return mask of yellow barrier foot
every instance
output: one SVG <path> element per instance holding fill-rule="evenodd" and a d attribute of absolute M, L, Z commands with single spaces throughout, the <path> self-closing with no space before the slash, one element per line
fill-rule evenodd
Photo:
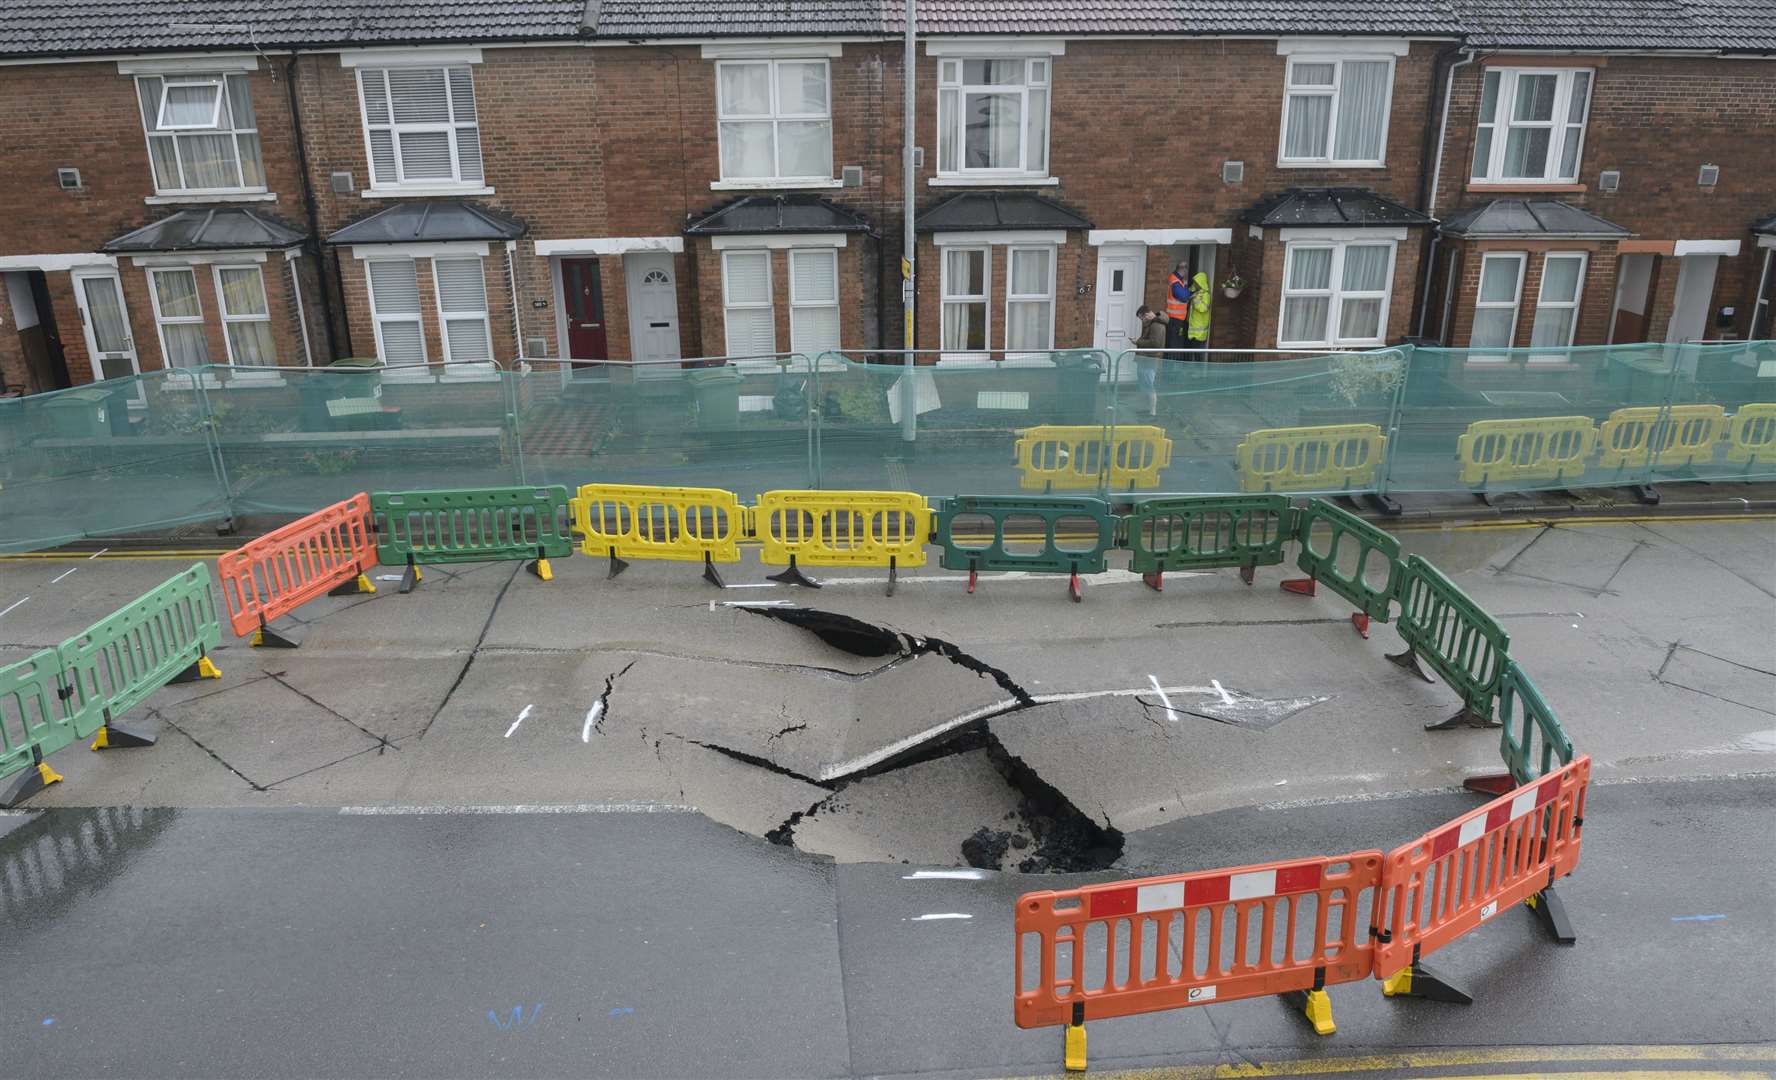
<path fill-rule="evenodd" d="M 1411 647 L 1399 654 L 1384 654 L 1386 660 L 1416 675 L 1425 682 L 1430 683 L 1435 681 L 1423 668 L 1419 662 L 1414 648 Z"/>
<path fill-rule="evenodd" d="M 1087 1070 L 1087 1039 L 1085 1025 L 1081 1022 L 1070 1025 L 1065 1029 L 1064 1046 L 1064 1067 L 1067 1072 L 1083 1072 Z"/>
<path fill-rule="evenodd" d="M 553 579 L 552 568 L 547 558 L 539 558 L 531 561 L 525 568 L 540 580 L 547 582 Z"/>
<path fill-rule="evenodd" d="M 43 759 L 40 747 L 33 745 L 32 749 L 33 767 L 20 773 L 9 789 L 0 798 L 0 807 L 11 808 L 28 798 L 45 789 L 48 785 L 61 781 L 63 777 L 48 766 Z"/>
<path fill-rule="evenodd" d="M 817 581 L 806 576 L 799 568 L 796 555 L 791 554 L 788 569 L 778 574 L 768 576 L 768 580 L 810 588 L 821 589 L 821 584 Z"/>
<path fill-rule="evenodd" d="M 197 661 L 189 665 L 167 680 L 167 685 L 191 682 L 204 678 L 221 678 L 221 673 L 209 659 L 206 655 L 200 655 Z"/>
<path fill-rule="evenodd" d="M 221 679 L 222 673 L 207 655 L 202 655 L 197 662 L 196 667 L 199 678 Z"/>
<path fill-rule="evenodd" d="M 366 574 L 360 573 L 355 579 L 340 585 L 329 591 L 327 595 L 331 597 L 340 597 L 364 594 L 374 594 L 377 589 Z"/>
<path fill-rule="evenodd" d="M 1438 971 L 1415 960 L 1412 964 L 1382 982 L 1384 997 L 1409 997 L 1438 1002 L 1458 1004 L 1472 1004 L 1472 996 L 1452 983 Z"/>
<path fill-rule="evenodd" d="M 703 580 L 719 588 L 726 588 L 725 582 L 716 569 L 710 552 L 704 551 L 704 559 Z"/>
<path fill-rule="evenodd" d="M 1563 902 L 1550 886 L 1525 899 L 1525 903 L 1533 912 L 1552 938 L 1559 944 L 1571 945 L 1576 943 L 1576 933 L 1565 910 Z"/>
<path fill-rule="evenodd" d="M 250 640 L 250 646 L 279 649 L 295 649 L 301 643 L 287 632 L 274 629 L 262 619 L 260 627 L 255 630 Z"/>
<path fill-rule="evenodd" d="M 1335 1033 L 1335 1027 L 1329 995 L 1323 988 L 1303 991 L 1292 991 L 1281 995 L 1290 1006 L 1301 1011 L 1313 1028 L 1317 1035 L 1326 1036 Z"/>

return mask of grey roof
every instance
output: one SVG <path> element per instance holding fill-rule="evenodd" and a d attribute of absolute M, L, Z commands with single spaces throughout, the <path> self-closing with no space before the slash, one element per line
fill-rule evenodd
<path fill-rule="evenodd" d="M 513 240 L 527 232 L 525 224 L 470 203 L 451 201 L 420 201 L 403 203 L 381 210 L 340 229 L 326 238 L 329 244 L 375 244 L 392 243 Z"/>
<path fill-rule="evenodd" d="M 858 214 L 816 196 L 803 194 L 743 196 L 703 214 L 689 223 L 684 230 L 688 235 L 738 235 L 798 233 L 872 232 L 871 224 Z"/>
<path fill-rule="evenodd" d="M 5 0 L 0 5 L 0 56 L 62 55 L 316 45 L 375 45 L 439 42 L 484 42 L 579 37 L 587 0 L 317 0 Z"/>
<path fill-rule="evenodd" d="M 882 0 L 661 0 L 590 0 L 587 17 L 599 38 L 629 39 L 687 37 L 817 35 L 881 35 Z"/>
<path fill-rule="evenodd" d="M 1776 5 L 1769 0 L 1510 0 L 1451 0 L 1461 23 L 1468 29 L 1468 43 L 1482 47 L 1537 48 L 1687 49 L 1744 52 L 1776 52 Z"/>
<path fill-rule="evenodd" d="M 1433 225 L 1436 221 L 1424 214 L 1365 189 L 1355 188 L 1291 189 L 1268 196 L 1241 213 L 1241 221 L 1264 228 L 1286 228 L 1312 226 L 1367 227 Z"/>
<path fill-rule="evenodd" d="M 1078 210 L 1055 201 L 1025 192 L 986 192 L 956 193 L 929 207 L 916 217 L 915 227 L 918 232 L 991 231 L 1032 229 L 1089 229 L 1093 226 Z"/>
<path fill-rule="evenodd" d="M 1554 200 L 1499 199 L 1488 203 L 1455 212 L 1444 219 L 1439 231 L 1447 235 L 1473 238 L 1492 237 L 1577 237 L 1615 239 L 1632 235 L 1630 230 L 1575 206 Z"/>
<path fill-rule="evenodd" d="M 1089 34 L 1093 33 L 1260 34 L 1405 34 L 1457 37 L 1461 30 L 1446 0 L 1205 0 L 1199 3 L 1162 3 L 1151 0 L 1100 0 L 1091 4 L 1072 0 L 919 0 L 917 15 L 921 34 L 1012 33 Z M 904 3 L 884 0 L 884 21 L 890 34 L 904 33 Z"/>
<path fill-rule="evenodd" d="M 1751 231 L 1758 234 L 1776 235 L 1776 214 L 1773 214 L 1753 224 Z"/>
<path fill-rule="evenodd" d="M 307 235 L 248 208 L 184 209 L 106 242 L 100 250 L 109 253 L 157 252 L 193 250 L 281 249 L 300 244 Z"/>

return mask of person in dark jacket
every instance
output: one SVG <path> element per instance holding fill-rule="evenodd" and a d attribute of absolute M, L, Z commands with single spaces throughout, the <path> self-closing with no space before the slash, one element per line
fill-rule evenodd
<path fill-rule="evenodd" d="M 1135 344 L 1135 349 L 1152 351 L 1136 355 L 1138 385 L 1146 397 L 1146 413 L 1150 416 L 1157 415 L 1157 378 L 1164 357 L 1160 351 L 1167 347 L 1170 320 L 1143 304 L 1136 312 L 1143 326 Z"/>

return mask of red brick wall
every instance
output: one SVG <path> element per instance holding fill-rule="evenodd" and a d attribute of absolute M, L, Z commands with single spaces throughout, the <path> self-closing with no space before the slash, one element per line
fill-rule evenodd
<path fill-rule="evenodd" d="M 1461 254 L 1458 296 L 1452 312 L 1453 335 L 1448 340 L 1452 348 L 1468 348 L 1471 340 L 1480 275 L 1485 253 L 1525 252 L 1527 256 L 1512 347 L 1530 347 L 1542 281 L 1545 256 L 1551 252 L 1586 252 L 1587 261 L 1574 340 L 1574 345 L 1593 345 L 1605 342 L 1614 300 L 1617 255 L 1615 242 L 1544 241 L 1532 244 L 1501 241 L 1451 244 Z M 1433 314 L 1441 308 L 1443 283 L 1441 271 L 1434 282 Z M 1440 265 L 1447 256 L 1438 254 Z"/>
<path fill-rule="evenodd" d="M 1756 136 L 1776 129 L 1776 68 L 1760 60 L 1616 55 L 1524 60 L 1526 66 L 1591 66 L 1595 73 L 1577 191 L 1467 190 L 1482 78 L 1482 64 L 1459 68 L 1451 96 L 1448 138 L 1436 206 L 1439 217 L 1500 197 L 1555 198 L 1584 207 L 1647 240 L 1741 239 L 1742 254 L 1721 259 L 1712 306 L 1733 305 L 1739 309 L 1735 331 L 1745 333 L 1761 261 L 1753 249 L 1748 225 L 1776 207 L 1770 180 L 1776 173 L 1776 138 Z M 1587 307 L 1594 292 L 1605 301 L 1601 320 L 1586 320 L 1579 343 L 1599 344 L 1608 339 L 1608 308 L 1614 284 L 1612 259 L 1610 279 L 1598 289 L 1595 272 L 1588 274 Z M 1669 298 L 1661 310 L 1656 304 L 1648 329 L 1649 340 L 1663 340 L 1671 309 Z M 1620 191 L 1605 194 L 1594 189 L 1602 170 L 1621 171 Z M 1703 163 L 1721 168 L 1718 185 L 1705 189 L 1696 183 Z M 1471 322 L 1472 294 L 1464 290 L 1462 304 Z M 1497 57 L 1493 63 L 1513 64 L 1511 57 Z M 1711 310 L 1709 333 L 1716 333 Z"/>

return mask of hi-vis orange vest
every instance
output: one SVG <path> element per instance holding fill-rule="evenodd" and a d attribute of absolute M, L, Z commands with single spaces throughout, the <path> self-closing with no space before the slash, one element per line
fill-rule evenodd
<path fill-rule="evenodd" d="M 1169 277 L 1167 288 L 1166 314 L 1169 320 L 1184 323 L 1189 317 L 1191 310 L 1190 304 L 1186 301 L 1178 300 L 1174 292 L 1174 286 L 1182 286 L 1188 295 L 1190 285 L 1174 271 Z"/>

